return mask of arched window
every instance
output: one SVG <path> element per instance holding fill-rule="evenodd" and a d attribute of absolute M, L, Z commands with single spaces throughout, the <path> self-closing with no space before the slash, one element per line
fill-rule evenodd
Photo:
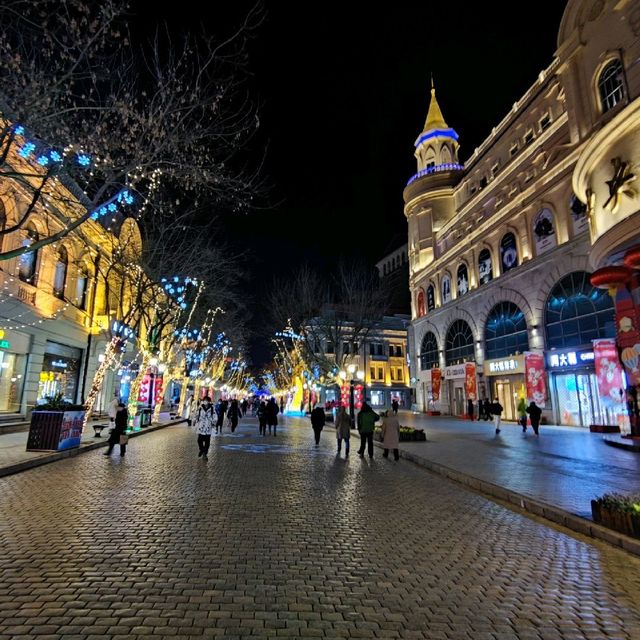
<path fill-rule="evenodd" d="M 66 281 L 68 266 L 68 255 L 66 250 L 63 246 L 58 249 L 56 260 L 53 287 L 53 294 L 60 299 L 64 299 Z"/>
<path fill-rule="evenodd" d="M 474 352 L 473 335 L 467 322 L 463 320 L 455 320 L 447 331 L 445 343 L 445 361 L 447 366 L 460 363 L 466 360 L 474 360 Z"/>
<path fill-rule="evenodd" d="M 422 341 L 420 353 L 420 369 L 423 371 L 431 369 L 439 366 L 438 348 L 436 336 L 433 332 L 427 332 Z"/>
<path fill-rule="evenodd" d="M 518 306 L 511 302 L 504 301 L 493 307 L 488 316 L 485 328 L 485 346 L 487 359 L 502 358 L 529 350 L 528 332 L 525 318 L 523 313 Z"/>
<path fill-rule="evenodd" d="M 89 277 L 89 271 L 83 266 L 78 272 L 76 284 L 76 299 L 75 303 L 78 308 L 82 310 L 87 310 L 87 293 Z"/>
<path fill-rule="evenodd" d="M 606 65 L 599 76 L 598 83 L 598 88 L 600 96 L 601 106 L 603 113 L 605 113 L 613 108 L 623 100 L 625 96 L 624 80 L 622 64 L 619 59 L 615 59 Z"/>
<path fill-rule="evenodd" d="M 427 309 L 429 312 L 435 310 L 435 290 L 433 285 L 429 285 L 427 289 Z"/>
<path fill-rule="evenodd" d="M 422 316 L 426 315 L 425 302 L 425 298 L 424 291 L 420 288 L 417 299 L 417 313 L 418 317 L 422 317 Z"/>
<path fill-rule="evenodd" d="M 514 234 L 509 232 L 503 236 L 500 245 L 501 273 L 505 273 L 509 270 L 518 266 L 518 256 L 516 240 Z"/>
<path fill-rule="evenodd" d="M 19 269 L 18 274 L 21 281 L 35 285 L 37 280 L 36 275 L 36 270 L 39 250 L 35 250 L 22 254 L 19 259 Z M 22 242 L 22 247 L 28 247 L 39 240 L 38 232 L 32 227 L 26 229 L 26 236 Z"/>
<path fill-rule="evenodd" d="M 560 280 L 553 288 L 546 302 L 545 317 L 547 348 L 576 347 L 582 345 L 590 344 L 592 340 L 602 338 L 613 338 L 615 334 L 615 326 L 613 302 L 607 291 L 591 286 L 589 273 L 580 271 L 571 273 Z"/>
<path fill-rule="evenodd" d="M 492 265 L 492 258 L 489 249 L 484 248 L 480 253 L 478 259 L 478 264 L 479 282 L 481 285 L 487 283 L 492 280 L 493 276 Z"/>
<path fill-rule="evenodd" d="M 458 297 L 466 294 L 469 290 L 469 281 L 468 272 L 466 264 L 463 263 L 458 266 L 457 272 L 457 293 Z"/>

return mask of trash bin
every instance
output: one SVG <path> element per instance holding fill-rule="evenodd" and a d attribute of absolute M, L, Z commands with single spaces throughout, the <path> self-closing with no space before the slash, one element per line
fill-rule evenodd
<path fill-rule="evenodd" d="M 140 410 L 140 427 L 145 427 L 151 425 L 152 413 L 152 408 L 145 407 Z"/>

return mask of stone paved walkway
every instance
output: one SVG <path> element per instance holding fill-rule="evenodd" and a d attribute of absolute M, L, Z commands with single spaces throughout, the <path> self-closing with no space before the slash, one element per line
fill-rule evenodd
<path fill-rule="evenodd" d="M 560 531 L 489 501 L 404 461 L 383 460 L 378 449 L 374 461 L 335 457 L 333 432 L 324 432 L 320 448 L 313 447 L 311 428 L 297 421 L 280 428 L 277 438 L 259 438 L 253 421 L 246 422 L 237 433 L 214 437 L 208 462 L 198 458 L 194 430 L 181 424 L 132 440 L 126 456 L 105 458 L 100 450 L 1 479 L 0 640 L 42 638 L 71 640 L 175 638 L 328 637 L 454 640 L 640 639 L 640 560 L 610 546 Z"/>
<path fill-rule="evenodd" d="M 415 453 L 426 459 L 564 509 L 569 512 L 591 519 L 590 500 L 607 492 L 640 493 L 640 457 L 638 453 L 614 448 L 604 444 L 601 434 L 592 434 L 587 430 L 569 427 L 540 426 L 540 436 L 536 439 L 529 426 L 526 436 L 518 425 L 503 423 L 500 435 L 496 435 L 492 422 L 477 421 L 473 422 L 444 417 L 431 417 L 400 412 L 400 424 L 425 429 L 428 443 L 401 443 L 401 448 Z"/>

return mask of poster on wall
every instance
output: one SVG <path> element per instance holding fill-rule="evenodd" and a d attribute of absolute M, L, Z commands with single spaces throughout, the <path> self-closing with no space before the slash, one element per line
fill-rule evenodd
<path fill-rule="evenodd" d="M 439 401 L 440 397 L 441 379 L 441 371 L 438 367 L 431 370 L 432 397 L 432 400 L 435 402 Z"/>
<path fill-rule="evenodd" d="M 435 291 L 433 285 L 429 285 L 427 289 L 427 307 L 428 311 L 433 311 L 435 308 Z"/>
<path fill-rule="evenodd" d="M 465 391 L 467 399 L 475 401 L 477 398 L 476 373 L 476 367 L 475 363 L 465 363 Z"/>
<path fill-rule="evenodd" d="M 483 249 L 479 255 L 478 262 L 479 282 L 481 285 L 487 283 L 492 280 L 493 276 L 492 271 L 492 265 L 491 254 L 488 249 Z"/>
<path fill-rule="evenodd" d="M 533 221 L 533 228 L 536 250 L 536 255 L 540 255 L 556 246 L 556 237 L 553 219 L 553 215 L 550 209 L 544 207 L 535 217 Z"/>
<path fill-rule="evenodd" d="M 467 268 L 465 264 L 460 264 L 457 270 L 457 292 L 459 296 L 466 294 L 469 290 L 469 283 L 468 272 Z"/>
<path fill-rule="evenodd" d="M 526 390 L 527 399 L 536 403 L 539 407 L 544 408 L 546 403 L 546 395 L 545 372 L 544 358 L 542 354 L 525 353 L 525 368 Z"/>
<path fill-rule="evenodd" d="M 422 317 L 422 316 L 426 315 L 425 302 L 425 296 L 423 290 L 421 289 L 418 294 L 417 303 L 417 308 L 418 306 L 417 313 L 418 317 Z"/>
<path fill-rule="evenodd" d="M 509 232 L 503 236 L 500 246 L 501 268 L 502 273 L 504 273 L 517 266 L 518 266 L 518 257 L 516 240 L 513 233 Z"/>
<path fill-rule="evenodd" d="M 619 405 L 624 401 L 623 386 L 622 368 L 618 358 L 617 347 L 614 339 L 599 339 L 593 341 L 595 367 L 599 396 L 603 405 L 609 408 Z"/>
<path fill-rule="evenodd" d="M 569 205 L 570 209 L 573 227 L 573 235 L 576 236 L 587 230 L 588 228 L 587 206 L 574 194 L 572 194 Z"/>
<path fill-rule="evenodd" d="M 83 411 L 65 411 L 63 416 L 58 446 L 58 450 L 64 450 L 81 446 L 80 445 L 85 412 Z"/>
<path fill-rule="evenodd" d="M 452 297 L 451 296 L 451 281 L 449 276 L 445 275 L 442 279 L 442 303 L 445 304 L 451 301 Z"/>

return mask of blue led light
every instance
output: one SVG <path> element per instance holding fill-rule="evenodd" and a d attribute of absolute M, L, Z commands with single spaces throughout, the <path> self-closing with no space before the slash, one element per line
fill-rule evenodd
<path fill-rule="evenodd" d="M 45 166 L 49 164 L 49 158 L 43 154 L 36 159 L 37 163 L 41 165 L 41 166 Z"/>
<path fill-rule="evenodd" d="M 52 150 L 49 155 L 51 160 L 54 162 L 60 162 L 62 161 L 62 157 L 60 153 L 58 151 Z"/>
<path fill-rule="evenodd" d="M 416 180 L 426 175 L 447 171 L 459 171 L 464 170 L 464 165 L 456 163 L 445 163 L 426 168 L 420 171 L 410 178 L 408 182 L 407 181 L 407 186 Z"/>
<path fill-rule="evenodd" d="M 439 137 L 446 137 L 457 141 L 459 137 L 455 130 L 451 128 L 446 129 L 435 129 L 421 134 L 415 144 L 416 147 L 420 145 L 425 141 L 432 138 Z"/>
<path fill-rule="evenodd" d="M 24 144 L 24 145 L 18 152 L 19 155 L 24 158 L 28 158 L 31 153 L 35 150 L 36 146 L 33 142 L 28 142 Z"/>
<path fill-rule="evenodd" d="M 80 165 L 85 167 L 89 166 L 90 162 L 90 158 L 88 155 L 84 154 L 77 154 L 77 161 Z"/>
<path fill-rule="evenodd" d="M 17 125 L 14 129 L 15 134 L 19 135 L 23 135 L 25 131 L 24 126 L 20 125 Z"/>

